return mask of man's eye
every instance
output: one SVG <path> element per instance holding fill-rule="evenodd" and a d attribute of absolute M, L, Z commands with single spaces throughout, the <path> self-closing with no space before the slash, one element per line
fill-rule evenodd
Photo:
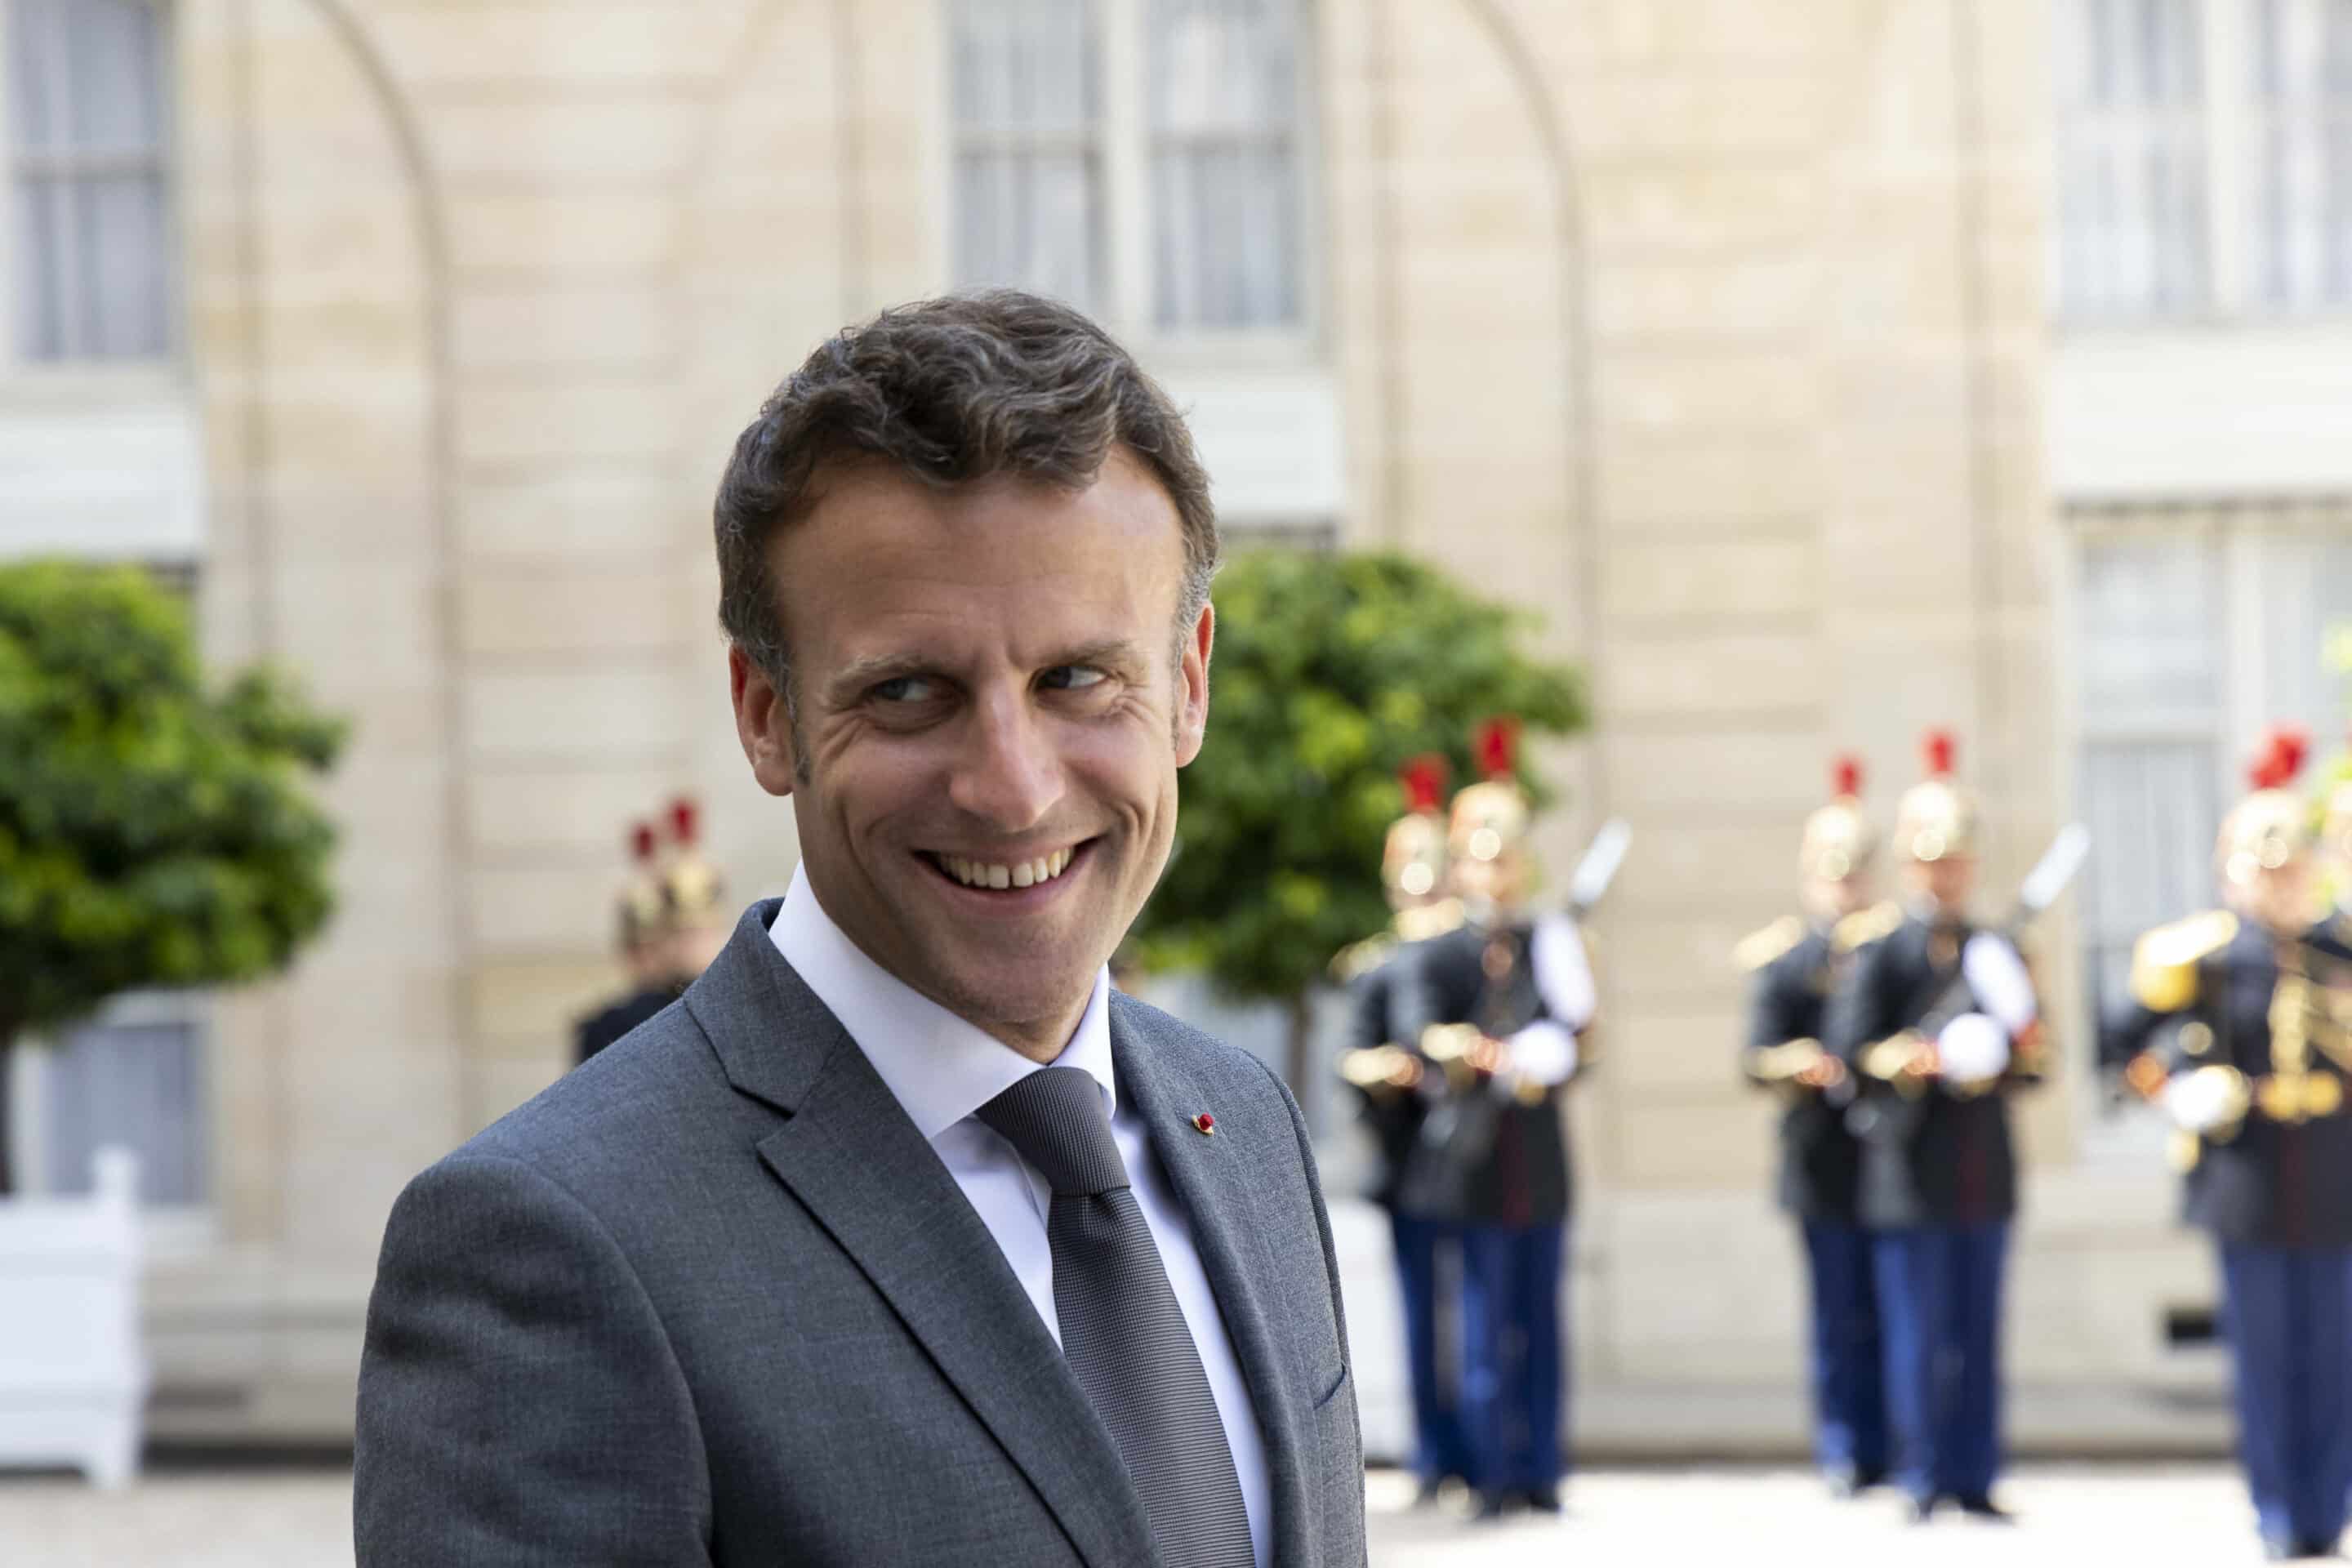
<path fill-rule="evenodd" d="M 1094 686 L 1108 679 L 1104 671 L 1087 667 L 1066 666 L 1054 668 L 1044 674 L 1043 682 L 1047 688 L 1057 689 L 1079 689 Z"/>
<path fill-rule="evenodd" d="M 880 682 L 871 689 L 869 696 L 883 703 L 902 704 L 924 700 L 932 695 L 932 683 L 928 678 L 905 676 Z"/>

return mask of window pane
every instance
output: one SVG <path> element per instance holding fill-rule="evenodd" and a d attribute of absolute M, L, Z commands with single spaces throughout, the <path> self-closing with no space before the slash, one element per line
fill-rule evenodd
<path fill-rule="evenodd" d="M 1292 0 L 1150 0 L 1148 32 L 1156 323 L 1165 330 L 1231 330 L 1289 326 L 1300 321 L 1301 225 L 1297 142 L 1297 27 Z"/>
<path fill-rule="evenodd" d="M 65 144 L 64 79 L 58 66 L 63 56 L 65 14 L 70 0 L 12 0 L 7 22 L 9 117 L 12 141 L 19 150 L 37 151 Z"/>
<path fill-rule="evenodd" d="M 2263 303 L 2278 309 L 2352 303 L 2352 0 L 2260 0 L 2250 30 L 2252 133 L 2248 138 L 2255 286 Z"/>
<path fill-rule="evenodd" d="M 2210 904 L 2210 854 L 2220 815 L 2218 752 L 2222 739 L 2220 573 L 2217 549 L 2200 538 L 2181 536 L 2090 543 L 2080 552 L 2075 609 L 2083 727 L 2079 809 L 2097 850 L 2084 868 L 2081 897 L 2091 978 L 2102 1010 L 2122 1005 L 2132 946 L 2141 931 Z"/>
<path fill-rule="evenodd" d="M 2205 234 L 2208 204 L 2199 7 L 2195 0 L 2059 0 L 2054 53 L 2059 203 L 2057 268 L 2062 307 L 2073 315 L 2157 315 L 2201 308 L 2210 297 Z"/>
<path fill-rule="evenodd" d="M 979 153 L 964 154 L 959 161 L 956 184 L 958 276 L 962 282 L 1015 285 L 1091 310 L 1097 296 L 1097 216 L 1096 206 L 1097 171 L 1091 156 L 1068 153 Z"/>
<path fill-rule="evenodd" d="M 1103 239 L 1100 161 L 1097 154 L 1099 59 L 1092 9 L 1086 0 L 957 0 L 951 15 L 951 81 L 960 149 L 954 184 L 954 272 L 960 284 L 1006 284 L 1057 298 L 1087 310 L 1097 309 Z"/>
<path fill-rule="evenodd" d="M 152 7 L 136 0 L 70 0 L 67 32 L 72 145 L 83 149 L 151 151 L 161 145 L 160 82 L 156 15 Z"/>
<path fill-rule="evenodd" d="M 198 1029 L 187 1023 L 100 1024 L 77 1030 L 54 1047 L 47 1076 L 47 1102 L 42 1109 L 47 1190 L 73 1195 L 91 1191 L 91 1156 L 108 1143 L 124 1145 L 139 1154 L 141 1200 L 152 1205 L 192 1205 L 206 1200 L 205 1121 Z"/>
<path fill-rule="evenodd" d="M 16 181 L 11 211 L 14 247 L 12 277 L 16 286 L 16 340 L 19 353 L 30 360 L 56 360 L 67 355 L 67 247 L 71 238 L 68 216 L 70 187 L 66 180 L 26 177 Z"/>
<path fill-rule="evenodd" d="M 80 358 L 160 357 L 166 348 L 163 191 L 160 174 L 124 174 L 76 181 L 77 252 L 84 270 L 78 347 Z"/>

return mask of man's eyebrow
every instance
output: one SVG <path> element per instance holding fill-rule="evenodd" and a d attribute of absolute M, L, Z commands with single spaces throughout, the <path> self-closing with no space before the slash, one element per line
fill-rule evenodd
<path fill-rule="evenodd" d="M 1130 638 L 1109 638 L 1066 650 L 1048 661 L 1047 668 L 1069 666 L 1108 666 L 1117 668 L 1130 668 L 1149 661 L 1141 645 Z"/>

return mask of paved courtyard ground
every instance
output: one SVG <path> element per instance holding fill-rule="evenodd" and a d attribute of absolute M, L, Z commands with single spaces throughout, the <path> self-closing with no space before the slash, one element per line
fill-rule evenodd
<path fill-rule="evenodd" d="M 2005 1484 L 2004 1496 L 2021 1518 L 2008 1529 L 1949 1521 L 1917 1530 L 1906 1525 L 1891 1499 L 1832 1504 L 1806 1474 L 1769 1468 L 1611 1470 L 1581 1475 L 1571 1484 L 1568 1517 L 1475 1527 L 1444 1513 L 1412 1510 L 1410 1484 L 1392 1472 L 1374 1472 L 1367 1487 L 1374 1568 L 1546 1568 L 1669 1564 L 1800 1565 L 1810 1568 L 1932 1568 L 1946 1564 L 2084 1568 L 2221 1568 L 2258 1562 L 2235 1474 L 2221 1466 L 2028 1467 Z M 328 1469 L 208 1473 L 176 1468 L 152 1474 L 125 1493 L 100 1496 L 65 1479 L 0 1479 L 0 1568 L 350 1568 L 348 1473 Z"/>

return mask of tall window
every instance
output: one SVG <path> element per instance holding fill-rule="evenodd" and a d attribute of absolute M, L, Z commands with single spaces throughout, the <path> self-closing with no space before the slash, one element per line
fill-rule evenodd
<path fill-rule="evenodd" d="M 2063 5 L 2057 54 L 2061 273 L 2065 309 L 2078 314 L 2163 312 L 2201 305 L 2207 300 L 2205 149 L 2203 143 L 2203 77 L 2195 0 L 2068 0 Z"/>
<path fill-rule="evenodd" d="M 1303 112 L 1297 0 L 954 0 L 950 18 L 955 162 L 954 271 L 961 283 L 1009 283 L 1060 297 L 1136 336 L 1167 338 L 1293 333 L 1304 325 Z"/>
<path fill-rule="evenodd" d="M 5 151 L 11 197 L 5 221 L 8 242 L 0 279 L 12 300 L 14 356 L 28 361 L 150 360 L 165 354 L 172 335 L 165 154 L 164 32 L 155 8 L 141 0 L 9 0 L 0 24 L 0 51 L 5 54 Z"/>
<path fill-rule="evenodd" d="M 2253 287 L 2262 303 L 2273 307 L 2352 304 L 2352 0 L 2258 0 L 2252 32 L 2252 240 L 2255 255 Z"/>
<path fill-rule="evenodd" d="M 2242 791 L 2243 764 L 2256 737 L 2273 722 L 2297 723 L 2310 731 L 2319 762 L 2336 755 L 2344 731 L 2348 690 L 2326 664 L 2330 628 L 2352 623 L 2352 508 L 2294 513 L 2253 509 L 2077 514 L 2074 608 L 2080 733 L 2077 803 L 2095 845 L 2081 889 L 2095 997 L 2104 1011 L 2122 1005 L 2133 942 L 2145 929 L 2214 905 L 2211 850 L 2221 817 Z"/>
<path fill-rule="evenodd" d="M 2352 0 L 2057 0 L 2054 47 L 2059 206 L 2054 271 L 2061 310 L 2076 321 L 2306 310 L 2352 307 Z"/>

